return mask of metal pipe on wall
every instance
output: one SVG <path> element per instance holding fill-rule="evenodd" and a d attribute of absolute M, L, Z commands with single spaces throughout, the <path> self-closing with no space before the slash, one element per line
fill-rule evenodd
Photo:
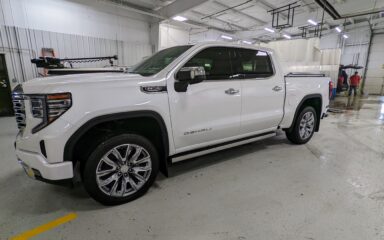
<path fill-rule="evenodd" d="M 371 51 L 372 41 L 374 34 L 374 33 L 371 28 L 371 31 L 370 38 L 369 42 L 367 54 L 365 65 L 363 76 L 361 87 L 361 91 L 360 89 L 361 94 L 364 94 L 364 89 L 366 80 L 366 76 L 368 67 L 369 59 Z"/>

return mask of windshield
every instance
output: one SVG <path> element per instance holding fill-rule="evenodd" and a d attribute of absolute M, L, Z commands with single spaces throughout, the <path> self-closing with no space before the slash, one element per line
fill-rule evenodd
<path fill-rule="evenodd" d="M 173 61 L 186 51 L 191 47 L 191 45 L 187 45 L 185 46 L 177 46 L 162 50 L 158 52 L 149 58 L 140 63 L 129 71 L 129 73 L 134 73 L 139 74 L 143 76 L 150 76 L 155 74 L 159 72 L 167 66 Z"/>

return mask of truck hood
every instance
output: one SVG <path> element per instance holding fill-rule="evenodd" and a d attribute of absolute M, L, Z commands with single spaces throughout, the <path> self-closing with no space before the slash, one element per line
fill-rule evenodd
<path fill-rule="evenodd" d="M 154 82 L 155 79 L 151 77 L 144 77 L 140 75 L 136 74 L 120 73 L 92 73 L 88 74 L 80 74 L 68 75 L 37 78 L 30 80 L 22 84 L 23 90 L 26 93 L 32 94 L 37 93 L 51 93 L 53 89 L 58 90 L 62 88 L 66 88 L 66 89 L 77 86 L 82 85 L 107 84 L 118 83 L 124 81 L 125 84 L 129 83 L 135 86 L 142 85 L 149 85 L 146 83 Z M 157 80 L 157 85 L 165 85 L 165 81 Z"/>

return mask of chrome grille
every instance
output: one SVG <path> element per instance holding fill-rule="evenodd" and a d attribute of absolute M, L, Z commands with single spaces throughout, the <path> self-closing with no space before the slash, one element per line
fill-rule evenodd
<path fill-rule="evenodd" d="M 19 129 L 22 129 L 26 127 L 26 121 L 25 108 L 24 97 L 21 86 L 19 84 L 14 90 L 12 94 L 12 98 L 13 106 L 15 114 L 17 124 Z"/>

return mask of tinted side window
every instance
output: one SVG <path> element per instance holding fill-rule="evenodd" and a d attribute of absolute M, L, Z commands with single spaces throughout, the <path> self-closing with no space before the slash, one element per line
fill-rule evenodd
<path fill-rule="evenodd" d="M 212 47 L 203 50 L 190 59 L 183 67 L 189 67 L 200 66 L 204 67 L 206 75 L 206 80 L 217 80 L 230 79 L 232 75 L 232 68 L 229 53 L 229 49 L 224 47 Z"/>
<path fill-rule="evenodd" d="M 270 57 L 267 52 L 263 51 L 254 50 L 248 49 L 236 49 L 235 54 L 236 55 L 235 60 L 236 58 L 235 74 L 241 75 L 245 78 L 259 78 L 268 77 L 273 75 L 273 69 Z"/>

